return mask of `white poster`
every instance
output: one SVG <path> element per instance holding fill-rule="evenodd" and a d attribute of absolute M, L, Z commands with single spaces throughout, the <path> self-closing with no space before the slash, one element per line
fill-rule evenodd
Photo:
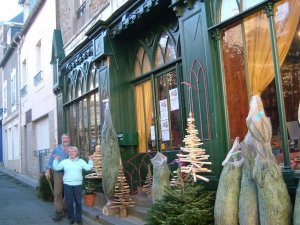
<path fill-rule="evenodd" d="M 162 141 L 169 141 L 170 139 L 170 137 L 169 130 L 164 131 L 160 132 L 162 133 Z"/>
<path fill-rule="evenodd" d="M 155 140 L 155 126 L 151 126 L 150 129 L 151 136 L 151 140 Z"/>
<path fill-rule="evenodd" d="M 170 101 L 170 105 L 171 111 L 178 110 L 179 108 L 178 93 L 178 89 L 176 88 L 169 90 Z"/>
<path fill-rule="evenodd" d="M 168 111 L 168 103 L 167 99 L 164 99 L 159 101 L 160 107 L 160 112 L 167 111 Z"/>
<path fill-rule="evenodd" d="M 167 130 L 169 130 L 169 121 L 167 120 L 161 120 L 161 129 L 162 131 Z"/>

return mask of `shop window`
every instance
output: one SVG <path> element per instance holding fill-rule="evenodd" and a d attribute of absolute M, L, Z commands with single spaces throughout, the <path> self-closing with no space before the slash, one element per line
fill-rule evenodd
<path fill-rule="evenodd" d="M 269 22 L 264 12 L 260 11 L 242 20 L 240 23 L 233 24 L 223 29 L 222 42 L 222 50 L 225 79 L 227 107 L 229 120 L 230 138 L 232 140 L 237 136 L 243 139 L 247 130 L 245 120 L 248 114 L 249 108 L 249 97 L 255 95 L 261 95 L 265 110 L 266 116 L 270 118 L 273 135 L 271 144 L 275 155 L 279 154 L 276 158 L 282 163 L 282 149 L 279 119 L 279 109 L 277 103 L 277 92 L 274 77 L 274 60 L 272 54 L 272 46 L 270 36 Z M 293 161 L 298 155 L 299 146 L 297 144 L 299 137 L 299 127 L 295 129 L 297 134 L 293 134 L 289 128 L 293 121 L 297 121 L 297 112 L 299 105 L 299 92 L 300 44 L 299 35 L 300 27 L 299 23 L 300 9 L 300 2 L 296 0 L 282 1 L 275 4 L 275 26 L 278 50 L 278 59 L 281 69 L 282 89 L 283 93 L 286 117 L 286 122 L 288 130 L 289 146 L 290 151 L 298 152 L 290 155 Z"/>
<path fill-rule="evenodd" d="M 166 32 L 162 32 L 159 37 L 154 53 L 154 68 L 160 67 L 164 69 L 158 73 L 150 73 L 152 68 L 150 68 L 151 63 L 145 51 L 142 47 L 138 49 L 134 67 L 134 73 L 135 77 L 147 74 L 144 80 L 135 83 L 135 101 L 137 122 L 137 126 L 139 143 L 138 148 L 140 152 L 159 150 L 170 150 L 179 148 L 181 141 L 181 134 L 179 124 L 179 107 L 176 70 L 173 65 L 171 68 L 164 68 L 162 67 L 176 59 L 176 49 L 173 40 Z"/>
<path fill-rule="evenodd" d="M 77 98 L 70 102 L 72 98 L 72 94 L 74 90 L 71 80 L 69 80 L 67 88 L 67 104 L 68 126 L 68 130 L 71 136 L 72 144 L 78 147 L 80 154 L 82 158 L 86 158 L 95 151 L 96 144 L 99 138 L 100 118 L 100 103 L 98 89 L 98 81 L 96 81 L 96 75 L 95 77 L 96 68 L 92 67 L 89 71 L 87 76 L 89 92 L 83 91 L 87 85 L 84 79 L 79 72 L 75 85 L 76 89 L 75 93 Z"/>

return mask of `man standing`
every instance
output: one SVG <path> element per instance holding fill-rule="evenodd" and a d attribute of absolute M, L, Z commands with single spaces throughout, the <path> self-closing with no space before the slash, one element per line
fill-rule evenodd
<path fill-rule="evenodd" d="M 64 208 L 63 193 L 63 170 L 59 170 L 61 171 L 53 171 L 54 187 L 54 197 L 55 215 L 52 219 L 57 222 L 63 219 L 64 214 L 63 210 Z M 70 136 L 67 134 L 63 134 L 61 138 L 62 142 L 62 144 L 60 144 L 56 147 L 54 149 L 48 161 L 48 165 L 46 169 L 45 176 L 48 180 L 50 177 L 50 172 L 52 168 L 54 159 L 53 156 L 58 154 L 59 158 L 59 162 L 69 157 L 68 153 L 68 149 L 70 144 Z"/>
<path fill-rule="evenodd" d="M 78 155 L 78 151 L 77 147 L 71 146 L 69 148 L 69 158 L 61 161 L 59 164 L 59 156 L 54 154 L 53 169 L 58 170 L 64 169 L 64 174 L 63 179 L 64 185 L 65 199 L 67 203 L 67 207 L 69 222 L 69 224 L 74 224 L 76 218 L 77 224 L 82 224 L 82 185 L 83 181 L 82 170 L 90 171 L 93 167 L 93 156 L 89 156 L 89 160 L 87 164 L 83 159 L 80 159 L 76 156 Z M 75 215 L 74 212 L 74 202 L 75 204 Z"/>

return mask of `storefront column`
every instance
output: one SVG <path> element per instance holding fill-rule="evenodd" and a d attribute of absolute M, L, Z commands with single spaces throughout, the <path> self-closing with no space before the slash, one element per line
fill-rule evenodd
<path fill-rule="evenodd" d="M 222 47 L 221 37 L 222 33 L 220 29 L 217 29 L 212 32 L 212 36 L 213 40 L 215 40 L 217 44 L 217 50 L 218 64 L 220 65 L 224 65 L 223 64 Z M 220 66 L 219 69 L 221 82 L 222 88 L 221 86 L 222 94 L 222 103 L 224 110 L 224 114 L 225 118 L 229 118 L 229 117 L 226 105 L 227 105 L 226 93 L 225 80 L 224 74 L 225 74 L 223 66 Z M 230 143 L 230 136 L 229 123 L 228 119 L 224 119 L 226 134 L 226 149 L 230 149 L 231 148 Z"/>
<path fill-rule="evenodd" d="M 291 165 L 290 164 L 289 149 L 287 140 L 288 140 L 286 125 L 286 119 L 284 103 L 281 76 L 279 59 L 278 54 L 278 50 L 276 36 L 274 17 L 274 3 L 268 3 L 264 9 L 264 13 L 265 13 L 268 19 L 270 29 L 270 33 L 272 48 L 273 63 L 274 65 L 276 92 L 278 108 L 280 128 L 282 143 L 282 147 L 284 160 L 284 164 L 283 173 L 287 175 L 292 173 Z"/>

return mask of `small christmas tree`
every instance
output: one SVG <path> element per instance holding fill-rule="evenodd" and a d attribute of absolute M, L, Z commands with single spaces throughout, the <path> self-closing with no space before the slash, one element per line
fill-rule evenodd
<path fill-rule="evenodd" d="M 148 171 L 146 178 L 145 184 L 142 189 L 144 193 L 145 191 L 149 200 L 150 199 L 152 198 L 152 194 L 151 189 L 152 188 L 153 176 L 151 171 L 151 167 L 149 163 L 147 167 Z"/>
<path fill-rule="evenodd" d="M 119 208 L 119 212 L 121 217 L 127 217 L 128 215 L 128 207 L 133 207 L 135 202 L 130 198 L 130 191 L 129 186 L 126 181 L 126 178 L 124 174 L 123 166 L 121 166 L 120 169 L 119 174 L 117 179 L 117 183 L 115 187 L 114 200 L 115 201 L 111 201 L 112 206 L 110 207 L 113 208 Z"/>
<path fill-rule="evenodd" d="M 99 139 L 98 141 L 98 145 L 97 145 L 94 153 L 93 154 L 93 163 L 94 165 L 92 170 L 89 174 L 84 177 L 87 178 L 101 178 L 102 176 L 102 156 L 101 145 L 99 143 Z"/>
<path fill-rule="evenodd" d="M 180 162 L 186 164 L 181 166 L 181 172 L 182 172 L 193 177 L 194 182 L 196 182 L 198 178 L 208 182 L 209 180 L 206 178 L 198 174 L 198 173 L 203 172 L 211 172 L 210 170 L 202 166 L 206 165 L 210 165 L 212 163 L 207 161 L 209 156 L 205 154 L 205 150 L 197 146 L 202 145 L 201 140 L 197 137 L 198 133 L 198 131 L 195 127 L 195 123 L 194 125 L 195 120 L 192 113 L 190 111 L 189 116 L 187 120 L 187 124 L 188 126 L 186 130 L 188 134 L 185 137 L 183 141 L 185 143 L 185 147 L 181 147 L 181 150 L 184 152 L 177 155 Z M 183 154 L 186 153 L 188 154 Z"/>

